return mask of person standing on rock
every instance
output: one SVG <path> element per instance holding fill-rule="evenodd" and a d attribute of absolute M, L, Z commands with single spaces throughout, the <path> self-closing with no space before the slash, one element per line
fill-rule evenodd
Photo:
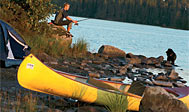
<path fill-rule="evenodd" d="M 73 23 L 77 24 L 78 22 L 77 21 L 72 19 L 73 18 L 70 18 L 67 11 L 69 10 L 70 6 L 70 4 L 66 3 L 64 3 L 64 7 L 60 10 L 58 11 L 60 12 L 57 12 L 55 17 L 54 24 L 58 26 L 68 25 L 67 26 L 67 33 L 71 35 L 70 32 L 71 27 L 72 29 L 72 23 Z M 66 18 L 66 20 L 62 20 L 65 18 Z"/>

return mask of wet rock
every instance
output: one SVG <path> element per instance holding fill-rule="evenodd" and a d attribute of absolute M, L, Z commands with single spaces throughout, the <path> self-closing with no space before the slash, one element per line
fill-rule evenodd
<path fill-rule="evenodd" d="M 118 73 L 117 72 L 117 69 L 110 69 L 110 71 L 114 74 Z"/>
<path fill-rule="evenodd" d="M 95 68 L 100 70 L 104 68 L 103 67 L 102 65 L 98 65 L 96 66 L 95 67 Z"/>
<path fill-rule="evenodd" d="M 138 58 L 141 59 L 141 64 L 146 65 L 147 63 L 147 59 L 148 61 L 147 57 L 146 57 L 142 55 L 138 55 Z"/>
<path fill-rule="evenodd" d="M 67 61 L 64 61 L 63 64 L 71 64 Z"/>
<path fill-rule="evenodd" d="M 141 64 L 134 64 L 133 63 L 134 67 L 139 68 L 143 68 L 145 67 Z"/>
<path fill-rule="evenodd" d="M 185 84 L 183 83 L 178 83 L 174 82 L 173 85 L 175 87 L 185 87 Z"/>
<path fill-rule="evenodd" d="M 159 56 L 157 59 L 160 63 L 163 62 L 164 58 L 163 56 Z"/>
<path fill-rule="evenodd" d="M 136 72 L 140 74 L 147 73 L 147 70 L 144 68 L 140 69 L 137 69 Z"/>
<path fill-rule="evenodd" d="M 84 68 L 83 70 L 87 71 L 91 70 L 89 68 Z"/>
<path fill-rule="evenodd" d="M 149 85 L 153 85 L 152 81 L 148 79 L 147 79 L 143 82 Z"/>
<path fill-rule="evenodd" d="M 157 63 L 156 65 L 155 63 L 155 67 L 158 68 L 162 68 L 161 63 Z"/>
<path fill-rule="evenodd" d="M 121 82 L 125 80 L 125 77 L 112 77 L 107 80 L 114 81 Z"/>
<path fill-rule="evenodd" d="M 178 79 L 180 80 L 176 80 L 182 82 L 183 83 L 187 83 L 187 81 L 182 79 Z"/>
<path fill-rule="evenodd" d="M 95 64 L 100 64 L 104 61 L 97 61 L 93 60 L 92 63 Z"/>
<path fill-rule="evenodd" d="M 64 111 L 65 112 L 78 112 L 76 108 L 71 108 Z"/>
<path fill-rule="evenodd" d="M 89 60 L 88 63 L 92 63 L 92 60 Z"/>
<path fill-rule="evenodd" d="M 84 70 L 84 67 L 82 66 L 80 66 L 79 69 Z"/>
<path fill-rule="evenodd" d="M 127 53 L 126 56 L 126 58 L 137 58 L 137 56 L 131 53 Z"/>
<path fill-rule="evenodd" d="M 132 58 L 128 59 L 130 65 L 131 64 L 141 64 L 141 59 L 137 57 L 136 58 Z"/>
<path fill-rule="evenodd" d="M 126 73 L 126 75 L 129 79 L 134 80 L 134 75 L 131 73 Z"/>
<path fill-rule="evenodd" d="M 122 50 L 113 46 L 108 45 L 104 45 L 100 47 L 98 51 L 98 53 L 103 54 L 101 55 L 106 55 L 110 57 L 125 57 L 126 55 L 126 53 Z"/>
<path fill-rule="evenodd" d="M 167 81 L 168 79 L 166 75 L 162 73 L 160 73 L 155 77 L 153 78 L 156 80 L 162 80 Z"/>
<path fill-rule="evenodd" d="M 104 67 L 105 71 L 106 70 L 111 68 L 111 66 L 106 64 Z"/>
<path fill-rule="evenodd" d="M 83 63 L 82 61 L 81 66 L 86 66 L 88 64 L 84 62 Z"/>
<path fill-rule="evenodd" d="M 90 66 L 90 70 L 94 71 L 96 69 L 91 67 Z"/>
<path fill-rule="evenodd" d="M 146 78 L 142 77 L 137 77 L 136 81 L 145 82 Z"/>
<path fill-rule="evenodd" d="M 105 74 L 105 72 L 103 71 L 99 71 L 100 74 Z"/>
<path fill-rule="evenodd" d="M 139 111 L 142 112 L 188 112 L 188 110 L 186 106 L 183 102 L 179 100 L 174 96 L 171 94 L 170 94 L 164 89 L 160 87 L 149 87 L 145 89 L 144 96 L 141 101 L 140 104 Z"/>
<path fill-rule="evenodd" d="M 75 65 L 77 63 L 75 62 L 70 62 L 71 65 Z"/>
<path fill-rule="evenodd" d="M 121 75 L 125 75 L 126 71 L 127 73 L 127 68 L 123 67 L 122 66 L 119 70 L 119 72 Z"/>
<path fill-rule="evenodd" d="M 127 72 L 134 72 L 132 70 L 133 64 L 131 67 L 130 65 L 127 69 Z"/>
<path fill-rule="evenodd" d="M 172 64 L 168 61 L 163 61 L 162 64 L 163 65 L 166 67 L 172 67 Z"/>
<path fill-rule="evenodd" d="M 168 87 L 173 87 L 173 83 L 172 82 L 162 81 L 156 80 L 152 80 L 152 82 L 154 85 Z"/>
<path fill-rule="evenodd" d="M 150 57 L 149 59 L 148 57 L 147 64 L 152 65 L 154 65 L 160 63 L 156 58 L 152 57 Z"/>
<path fill-rule="evenodd" d="M 172 72 L 168 72 L 168 76 L 171 80 L 175 80 L 179 78 L 179 74 L 173 69 L 173 70 L 170 71 Z"/>
<path fill-rule="evenodd" d="M 100 78 L 101 77 L 100 74 L 96 73 L 89 72 L 91 73 L 87 74 L 91 77 L 96 78 Z"/>

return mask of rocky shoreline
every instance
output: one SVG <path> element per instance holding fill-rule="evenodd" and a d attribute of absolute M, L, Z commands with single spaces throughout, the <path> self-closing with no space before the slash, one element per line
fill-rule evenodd
<path fill-rule="evenodd" d="M 163 56 L 158 56 L 157 58 L 153 57 L 148 57 L 141 55 L 135 55 L 131 53 L 127 53 L 127 54 L 123 51 L 119 49 L 112 46 L 110 46 L 104 45 L 106 46 L 102 46 L 99 50 L 98 53 L 92 53 L 88 52 L 88 57 L 80 59 L 63 59 L 59 61 L 54 58 L 51 57 L 46 54 L 42 54 L 38 56 L 43 62 L 52 67 L 58 70 L 66 72 L 85 76 L 89 76 L 97 78 L 103 78 L 108 80 L 117 81 L 122 81 L 126 78 L 130 79 L 133 81 L 141 81 L 145 84 L 150 85 L 164 86 L 173 87 L 183 87 L 186 85 L 187 81 L 182 78 L 175 70 L 175 66 L 165 60 Z M 154 70 L 153 69 L 157 69 L 161 72 L 155 74 L 155 73 L 149 72 Z"/>
<path fill-rule="evenodd" d="M 112 46 L 104 45 L 99 49 L 98 53 L 92 53 L 88 52 L 88 57 L 82 58 L 64 58 L 59 60 L 52 57 L 44 53 L 37 56 L 43 63 L 53 68 L 61 71 L 75 74 L 89 77 L 87 76 L 98 78 L 102 78 L 106 80 L 117 81 L 121 82 L 122 81 L 128 83 L 128 80 L 132 81 L 139 81 L 146 85 L 152 86 L 169 87 L 185 87 L 187 82 L 174 70 L 175 66 L 166 61 L 163 56 L 158 56 L 157 58 L 153 57 L 148 57 L 141 55 L 135 55 L 131 53 L 126 53 L 119 49 Z M 103 112 L 107 111 L 103 108 L 105 107 L 98 106 L 76 101 L 71 99 L 57 97 L 36 92 L 31 91 L 23 88 L 18 84 L 16 76 L 17 70 L 19 68 L 1 68 L 1 99 L 9 93 L 12 97 L 12 102 L 17 99 L 18 94 L 22 95 L 26 93 L 32 92 L 32 93 L 37 95 L 38 99 L 42 99 L 38 103 L 38 109 L 40 110 L 45 108 L 46 110 L 55 109 L 52 111 L 61 112 L 61 111 L 68 112 L 75 112 L 79 110 L 77 109 L 86 110 L 93 109 L 97 112 Z M 150 69 L 158 69 L 163 72 L 156 74 L 152 72 L 148 71 Z M 1 102 L 1 109 L 5 109 L 4 106 L 7 100 L 3 99 Z M 46 102 L 54 102 L 51 106 Z M 51 108 L 52 105 L 56 108 Z M 60 101 L 62 103 L 56 103 Z M 78 107 L 75 105 L 81 105 Z M 41 106 L 43 103 L 44 107 Z M 99 111 L 103 109 L 104 111 Z M 84 110 L 80 112 L 85 112 Z M 11 104 L 14 105 L 14 103 Z M 49 99 L 50 96 L 50 101 Z"/>

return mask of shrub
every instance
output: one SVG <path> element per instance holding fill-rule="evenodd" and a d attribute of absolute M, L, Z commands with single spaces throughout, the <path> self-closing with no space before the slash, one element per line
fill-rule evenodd
<path fill-rule="evenodd" d="M 44 28 L 45 26 L 45 29 L 48 29 L 46 20 L 50 15 L 56 11 L 55 8 L 56 6 L 52 4 L 51 5 L 51 0 L 2 0 L 4 1 L 0 1 L 0 16 L 1 14 L 0 18 L 9 23 L 19 30 L 24 33 L 26 30 L 27 36 L 28 34 L 28 32 L 32 32 L 31 35 L 33 32 L 42 33 L 47 32 Z"/>
<path fill-rule="evenodd" d="M 38 53 L 45 52 L 50 55 L 54 57 L 67 56 L 81 57 L 83 56 L 87 53 L 87 49 L 88 45 L 84 40 L 80 39 L 74 44 L 71 47 L 71 42 L 65 42 L 63 41 L 65 40 L 52 38 L 54 33 L 57 34 L 66 32 L 60 31 L 55 32 L 52 30 L 52 26 L 47 24 L 47 19 L 50 15 L 56 11 L 56 6 L 52 4 L 51 5 L 51 0 L 4 0 L 0 0 L 0 19 L 1 19 L 7 22 L 12 26 L 13 26 L 16 31 L 20 34 L 21 34 L 24 39 L 28 45 L 32 48 L 32 53 L 36 54 L 37 55 Z"/>

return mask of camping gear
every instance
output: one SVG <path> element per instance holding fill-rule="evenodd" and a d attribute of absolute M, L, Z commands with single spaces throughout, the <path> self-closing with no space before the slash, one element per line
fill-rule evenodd
<path fill-rule="evenodd" d="M 5 21 L 0 20 L 0 58 L 1 64 L 3 63 L 5 67 L 9 67 L 15 65 L 19 65 L 21 63 L 25 56 L 30 53 L 30 48 L 25 42 L 22 38 L 11 26 L 4 22 Z"/>
<path fill-rule="evenodd" d="M 66 73 L 51 69 L 45 65 L 34 56 L 35 55 L 29 54 L 31 55 L 27 56 L 21 64 L 19 68 L 17 77 L 20 85 L 28 89 L 29 89 L 40 92 L 53 95 L 66 97 L 71 98 L 90 103 L 95 103 L 104 105 L 108 105 L 108 101 L 117 97 L 118 96 L 123 96 L 127 95 L 128 103 L 128 110 L 138 111 L 139 109 L 140 102 L 142 98 L 142 96 L 137 95 L 130 93 L 126 92 L 129 91 L 133 91 L 131 90 L 133 89 L 129 90 L 132 85 L 130 86 L 126 84 L 118 82 L 108 81 L 97 79 L 92 79 L 85 77 Z M 173 94 L 175 94 L 178 99 L 182 101 L 189 107 L 189 95 L 188 93 L 189 87 L 185 87 L 181 89 L 175 88 L 167 88 L 165 89 Z"/>

